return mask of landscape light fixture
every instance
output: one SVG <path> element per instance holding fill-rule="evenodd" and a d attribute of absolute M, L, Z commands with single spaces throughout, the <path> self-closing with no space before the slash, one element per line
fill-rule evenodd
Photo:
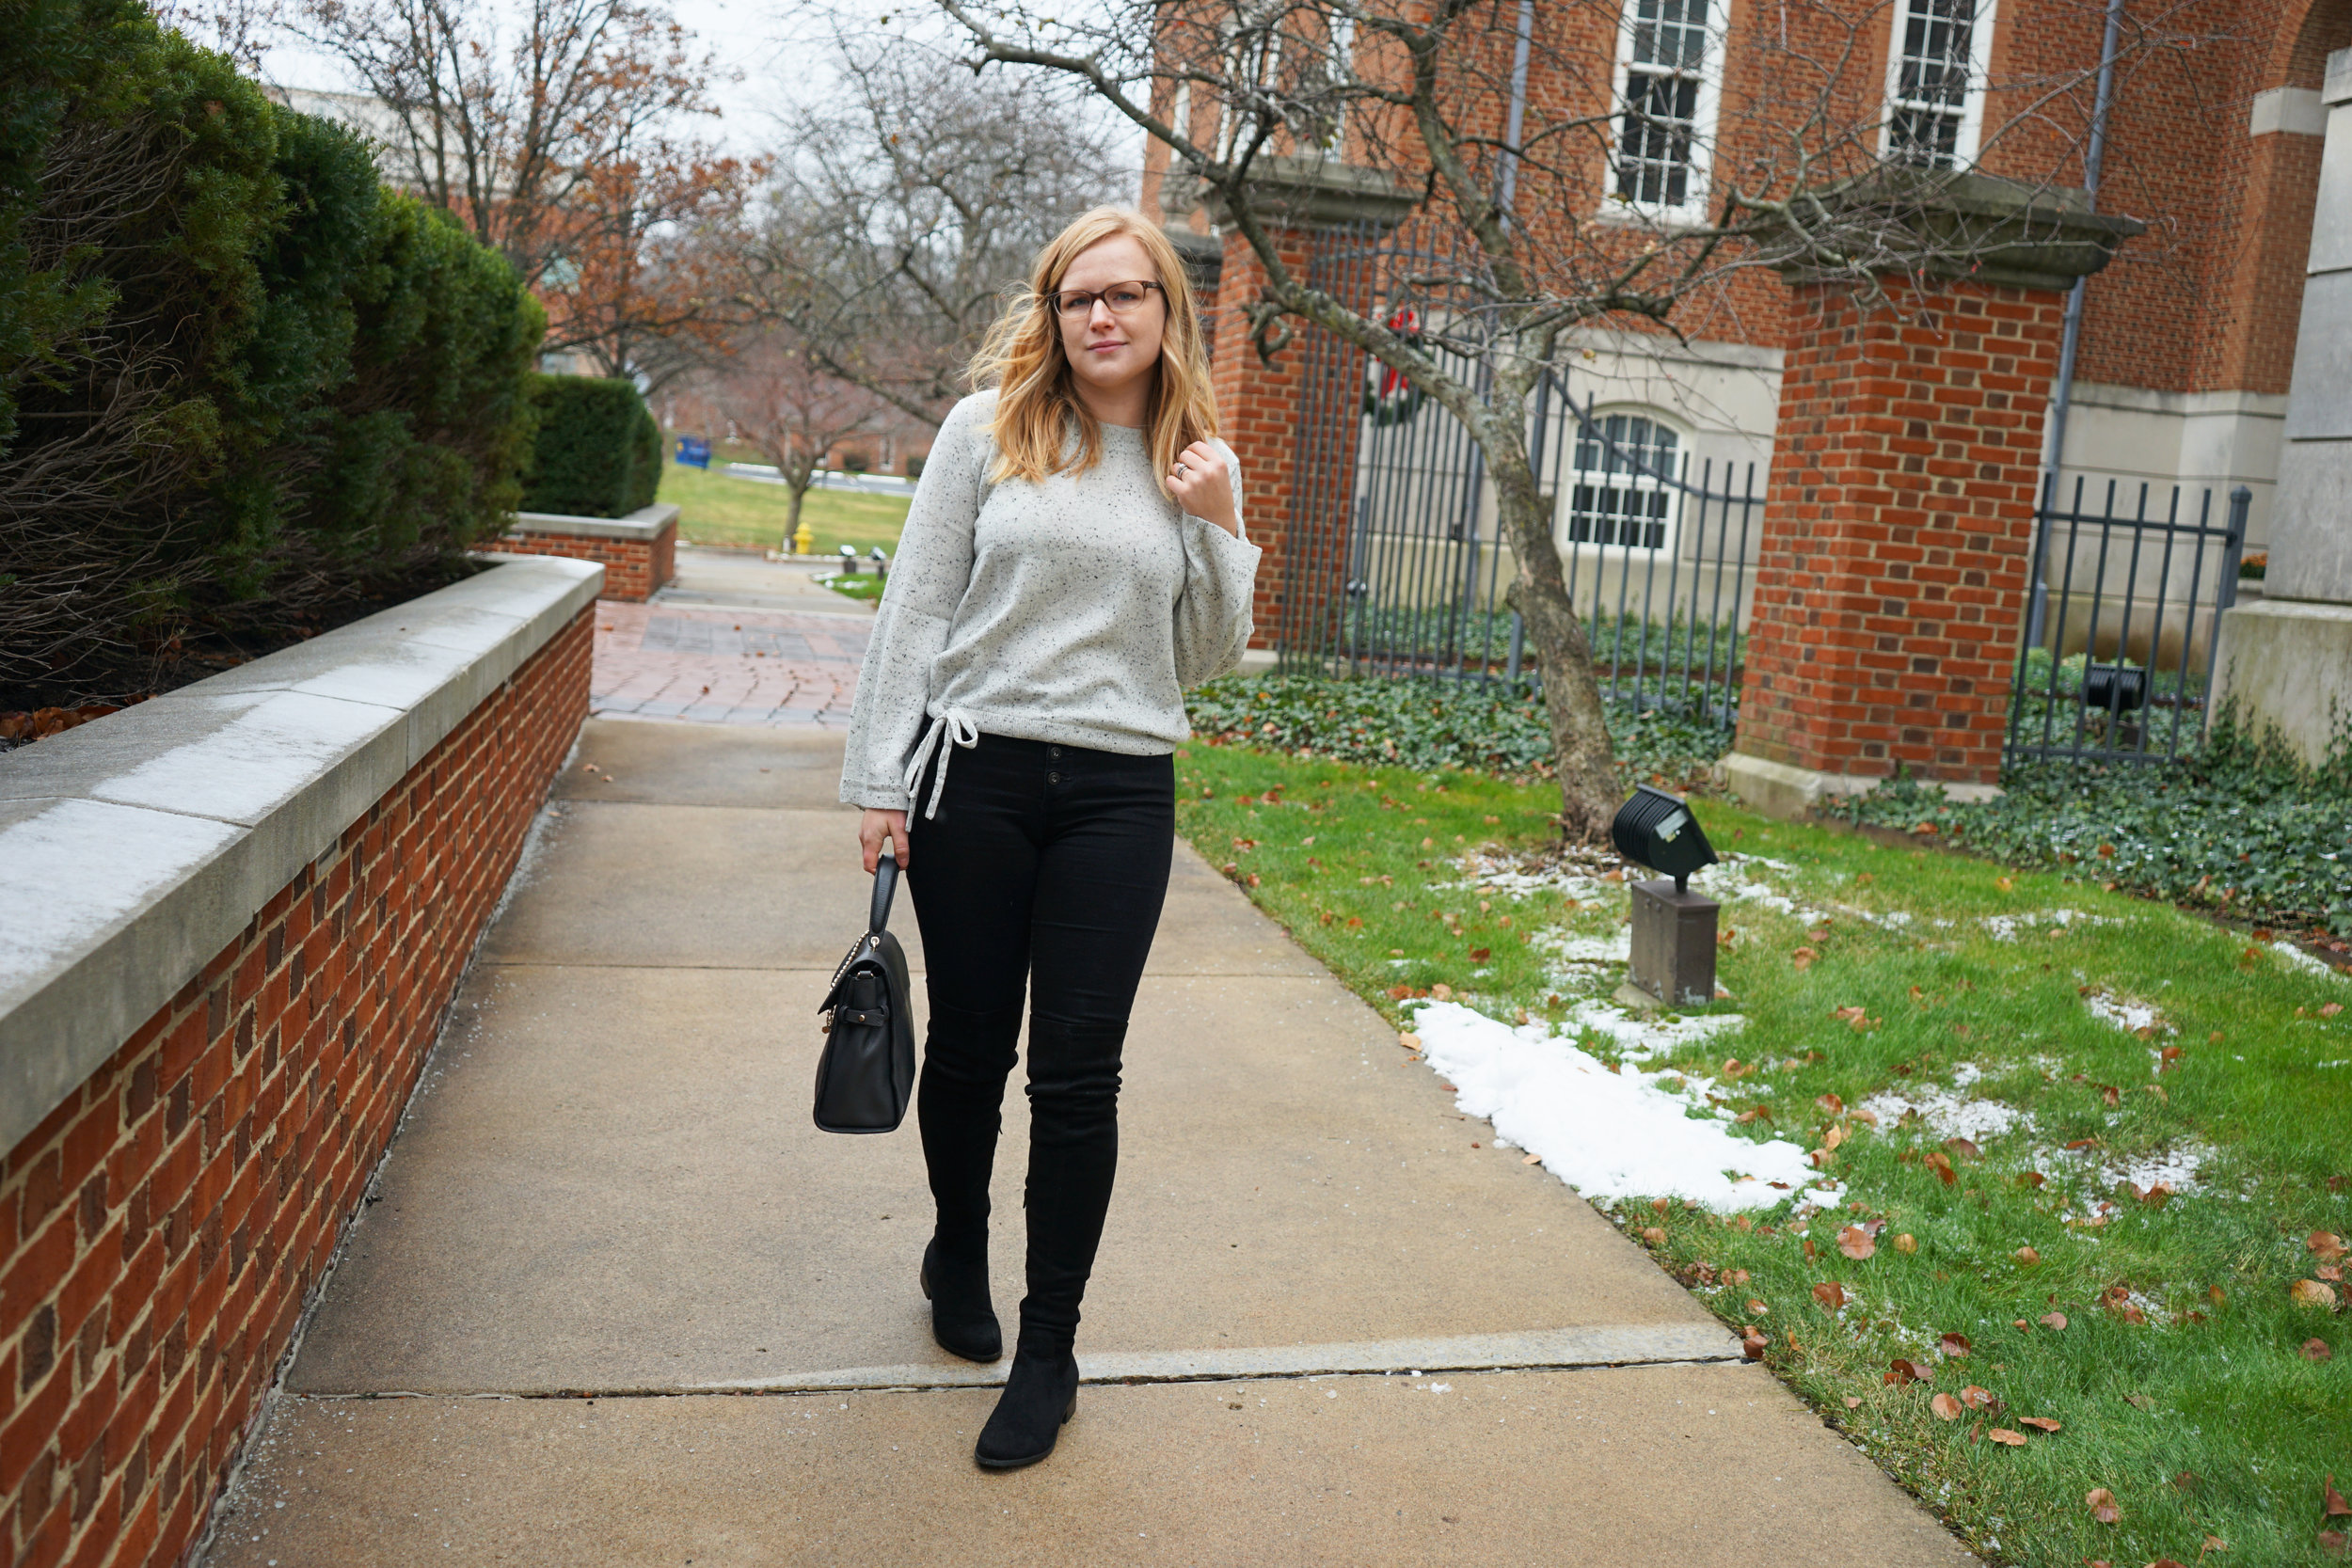
<path fill-rule="evenodd" d="M 2142 746 L 2141 729 L 2137 714 L 2147 705 L 2149 691 L 2148 672 L 2142 668 L 2119 663 L 2110 665 L 2089 664 L 2085 672 L 2082 697 L 2086 709 L 2107 713 L 2112 725 L 2111 745 L 2134 751 Z"/>
<path fill-rule="evenodd" d="M 877 576 L 886 579 L 888 572 L 889 559 L 882 546 L 878 544 L 870 548 L 869 554 Z"/>
<path fill-rule="evenodd" d="M 858 558 L 852 546 L 846 544 L 839 546 L 839 552 L 843 573 L 848 576 L 856 576 L 858 572 Z"/>
<path fill-rule="evenodd" d="M 2083 689 L 2085 705 L 2116 713 L 2126 712 L 2145 707 L 2148 698 L 2147 671 L 2136 666 L 2091 664 L 2086 670 Z"/>
<path fill-rule="evenodd" d="M 1700 1005 L 1715 999 L 1715 960 L 1720 907 L 1716 901 L 1688 892 L 1689 876 L 1719 860 L 1684 800 L 1644 784 L 1612 819 L 1612 842 L 1625 860 L 1663 874 L 1656 879 L 1630 884 L 1631 931 L 1629 981 L 1617 998 L 1639 1006 Z"/>
<path fill-rule="evenodd" d="M 1708 864 L 1717 863 L 1718 857 L 1683 800 L 1645 784 L 1616 813 L 1612 825 L 1612 840 L 1622 857 L 1674 879 L 1677 894 L 1687 892 L 1688 877 Z"/>

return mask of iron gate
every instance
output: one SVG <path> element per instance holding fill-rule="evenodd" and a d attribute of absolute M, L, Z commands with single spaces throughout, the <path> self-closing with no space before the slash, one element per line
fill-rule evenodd
<path fill-rule="evenodd" d="M 1527 667 L 1523 625 L 1503 598 L 1515 570 L 1510 541 L 1499 537 L 1480 446 L 1451 413 L 1334 333 L 1302 327 L 1299 439 L 1284 551 L 1278 644 L 1284 669 L 1514 683 L 1538 673 Z M 1528 437 L 1540 491 L 1550 499 L 1554 541 L 1607 697 L 1613 702 L 1698 713 L 1726 731 L 1735 725 L 1748 552 L 1761 520 L 1763 477 L 1755 466 L 1724 463 L 1632 436 L 1629 415 L 1576 405 L 1559 377 L 1548 374 L 1538 388 Z M 1378 305 L 1391 328 L 1417 333 L 1442 303 L 1377 287 L 1398 270 L 1398 253 L 1367 235 L 1359 243 L 1324 246 L 1310 270 L 1310 284 L 1363 309 Z M 1422 345 L 1474 386 L 1483 374 L 1477 356 L 1424 337 Z"/>
<path fill-rule="evenodd" d="M 2063 507 L 2055 475 L 2045 484 L 2037 520 L 2030 598 L 2014 675 L 2005 766 L 2029 760 L 2168 763 L 2195 749 L 2203 732 L 2221 614 L 2234 604 L 2251 496 L 2244 484 L 2232 489 L 2217 520 L 2215 491 L 2174 485 L 2157 508 L 2155 486 L 2107 481 L 2101 493 L 2077 477 Z"/>

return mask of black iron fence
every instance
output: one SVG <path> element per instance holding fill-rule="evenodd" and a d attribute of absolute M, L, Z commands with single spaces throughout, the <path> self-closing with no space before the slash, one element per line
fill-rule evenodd
<path fill-rule="evenodd" d="M 1534 679 L 1521 623 L 1503 597 L 1517 571 L 1513 542 L 1500 535 L 1479 444 L 1451 413 L 1336 335 L 1304 328 L 1300 429 L 1285 547 L 1279 645 L 1284 668 L 1482 681 Z M 1614 701 L 1700 715 L 1726 730 L 1735 724 L 1749 551 L 1760 524 L 1764 478 L 1756 466 L 1694 459 L 1675 434 L 1646 417 L 1578 406 L 1550 376 L 1539 388 L 1528 437 L 1540 491 L 1548 498 L 1570 596 L 1584 623 L 1605 694 Z M 1310 278 L 1337 298 L 1371 303 L 1398 264 L 1396 249 L 1372 240 L 1323 248 Z M 1392 328 L 1419 332 L 1426 324 L 1427 297 L 1388 297 L 1381 305 Z M 1432 339 L 1423 343 L 1471 386 L 1482 377 L 1478 358 Z"/>
<path fill-rule="evenodd" d="M 2029 606 L 2016 666 L 2005 761 L 2167 762 L 2196 749 L 2203 734 L 2221 614 L 2234 604 L 2251 493 L 2240 484 L 2218 506 L 2214 490 L 2074 480 L 2063 494 L 2054 475 L 2039 510 Z"/>

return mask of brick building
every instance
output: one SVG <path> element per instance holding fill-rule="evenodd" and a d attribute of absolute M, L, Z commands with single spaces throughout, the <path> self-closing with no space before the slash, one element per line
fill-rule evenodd
<path fill-rule="evenodd" d="M 1751 274 L 1681 319 L 1683 341 L 1636 329 L 1586 330 L 1568 369 L 1568 391 L 1672 462 L 1770 465 L 1770 501 L 1750 546 L 1741 615 L 1749 629 L 1740 741 L 1753 792 L 1800 803 L 1895 768 L 1982 787 L 1996 778 L 2010 673 L 2027 616 L 2061 653 L 2106 635 L 2034 609 L 2035 502 L 2047 483 L 2132 508 L 2144 483 L 2159 514 L 2173 497 L 2219 508 L 2246 486 L 2249 548 L 2333 535 L 2344 489 L 2332 482 L 2338 404 L 2352 404 L 2352 299 L 2338 307 L 2329 233 L 2352 229 L 2352 122 L 2323 180 L 2331 54 L 2352 47 L 2352 0 L 2223 0 L 2164 15 L 2173 44 L 2156 48 L 2134 7 L 2033 0 L 1896 0 L 1843 18 L 1865 77 L 1852 112 L 1885 162 L 2010 177 L 2066 211 L 2095 256 L 1938 284 L 1912 303 L 1933 324 L 1923 335 L 1839 293 Z M 1734 164 L 1735 106 L 1771 100 L 1766 29 L 1790 21 L 1723 0 L 1629 0 L 1613 15 L 1535 0 L 1536 66 L 1491 105 L 1496 138 L 1530 104 L 1588 114 L 1613 143 L 1581 187 L 1550 187 L 1542 199 L 1668 226 L 1708 214 L 1713 152 Z M 1256 298 L 1255 261 L 1151 147 L 1140 198 L 1218 278 L 1220 397 L 1251 472 L 1254 517 L 1313 529 L 1292 491 L 1300 452 L 1327 436 L 1301 416 L 1298 366 L 1260 363 L 1235 309 Z M 1343 226 L 1398 199 L 1360 179 L 1328 185 L 1294 236 L 1300 264 Z M 2219 559 L 2101 565 L 2093 598 L 2171 574 L 2180 598 L 2192 568 L 2209 612 Z M 1554 500 L 1563 553 L 1607 557 L 1605 526 L 1578 515 L 1565 477 Z M 1599 73 L 1548 80 L 1544 60 L 1613 51 L 1609 103 L 1578 105 Z M 2091 108 L 2110 11 L 2121 40 L 2105 115 Z M 2148 626 L 2122 656 L 2172 657 L 2179 626 Z M 1162 109 L 1205 141 L 1216 115 L 1163 91 Z M 2352 600 L 2352 549 L 2340 572 L 2296 593 Z M 2086 274 L 2067 375 L 2070 290 Z M 2215 657 L 2209 630 L 2191 637 L 2198 673 Z"/>

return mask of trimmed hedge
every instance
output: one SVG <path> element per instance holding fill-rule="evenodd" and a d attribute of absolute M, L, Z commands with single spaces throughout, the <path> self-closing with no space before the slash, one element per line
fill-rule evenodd
<path fill-rule="evenodd" d="M 662 457 L 660 429 L 636 388 L 628 380 L 539 374 L 532 377 L 531 396 L 538 420 L 535 458 L 521 502 L 524 511 L 597 517 L 619 517 L 651 503 L 658 490 Z"/>
<path fill-rule="evenodd" d="M 241 657 L 463 569 L 462 548 L 498 528 L 516 499 L 532 415 L 521 392 L 544 318 L 509 266 L 445 220 L 382 190 L 366 146 L 346 129 L 276 106 L 226 58 L 165 29 L 135 0 L 27 0 L 0 40 L 0 709 L 135 691 L 206 672 L 173 670 L 207 640 L 220 658 Z"/>

